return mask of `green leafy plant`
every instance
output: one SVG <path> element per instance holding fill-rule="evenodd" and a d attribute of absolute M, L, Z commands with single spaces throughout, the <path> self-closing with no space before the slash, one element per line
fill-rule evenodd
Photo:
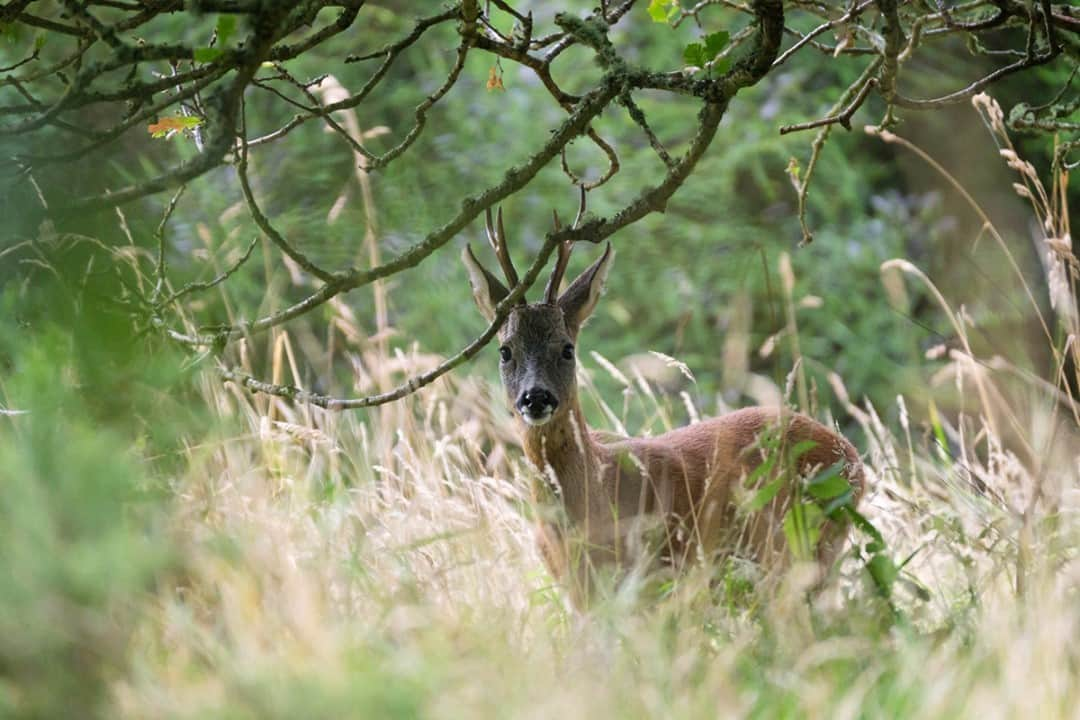
<path fill-rule="evenodd" d="M 726 31 L 719 31 L 705 35 L 701 42 L 690 43 L 684 48 L 683 59 L 688 65 L 697 67 L 708 72 L 724 73 L 730 68 L 730 61 L 726 58 L 717 57 L 730 42 L 730 34 Z"/>
<path fill-rule="evenodd" d="M 790 503 L 782 521 L 782 529 L 789 551 L 794 559 L 805 562 L 814 560 L 826 522 L 852 524 L 866 540 L 854 542 L 853 550 L 880 594 L 891 601 L 893 587 L 910 558 L 898 565 L 892 558 L 881 532 L 854 505 L 854 490 L 843 474 L 846 461 L 840 460 L 807 478 L 800 477 L 795 468 L 799 459 L 817 445 L 812 440 L 802 441 L 788 448 L 782 446 L 780 433 L 774 430 L 762 434 L 759 443 L 765 455 L 764 460 L 746 477 L 745 488 L 758 488 L 742 506 L 745 513 L 759 512 L 775 499 L 786 485 L 790 490 Z M 913 577 L 907 581 L 921 598 L 921 584 Z M 758 487 L 765 478 L 771 479 Z"/>

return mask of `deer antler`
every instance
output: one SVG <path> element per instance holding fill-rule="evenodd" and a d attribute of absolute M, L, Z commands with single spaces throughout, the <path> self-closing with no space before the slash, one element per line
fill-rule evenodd
<path fill-rule="evenodd" d="M 568 240 L 560 243 L 558 247 L 558 253 L 556 263 L 545 290 L 545 303 L 553 305 L 556 301 L 559 287 L 567 268 L 572 247 L 572 241 Z M 571 228 L 577 228 L 584 215 L 586 208 L 586 191 L 584 186 L 580 186 L 579 210 Z M 558 232 L 561 228 L 560 222 L 557 211 L 553 209 L 554 232 Z"/>
<path fill-rule="evenodd" d="M 506 245 L 506 237 L 501 206 L 497 212 L 497 228 L 493 226 L 491 208 L 486 209 L 486 231 L 489 242 L 496 253 L 498 261 L 509 284 L 508 288 L 512 289 L 518 284 L 519 280 L 517 273 L 514 267 Z"/>

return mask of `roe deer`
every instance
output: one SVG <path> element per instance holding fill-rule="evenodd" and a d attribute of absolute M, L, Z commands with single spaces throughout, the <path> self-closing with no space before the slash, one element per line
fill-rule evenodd
<path fill-rule="evenodd" d="M 853 507 L 863 493 L 864 477 L 858 453 L 849 441 L 807 416 L 777 408 L 750 407 L 653 437 L 612 439 L 587 429 L 578 398 L 575 367 L 575 344 L 581 327 L 597 305 L 613 256 L 609 243 L 600 258 L 557 296 L 570 252 L 569 243 L 562 245 L 542 302 L 515 305 L 498 332 L 501 376 L 511 407 L 521 422 L 525 454 L 552 482 L 565 510 L 564 526 L 543 522 L 538 533 L 539 548 L 554 577 L 567 585 L 576 604 L 587 603 L 593 569 L 609 564 L 619 569 L 643 560 L 641 532 L 651 524 L 661 534 L 658 560 L 675 570 L 700 554 L 742 552 L 769 567 L 785 556 L 782 516 L 800 490 L 768 461 L 763 434 L 771 434 L 772 451 L 798 448 L 788 456 L 790 475 L 804 478 L 825 467 L 841 468 L 830 480 L 838 481 Z M 495 316 L 495 306 L 510 293 L 505 284 L 481 266 L 468 246 L 462 254 L 477 305 L 490 322 Z M 832 563 L 846 540 L 847 523 L 834 520 L 822 524 L 814 553 L 822 571 Z M 501 210 L 496 230 L 487 212 L 487 235 L 511 288 L 519 282 L 506 246 Z M 761 485 L 773 485 L 751 516 L 745 510 L 747 494 L 762 498 Z M 743 487 L 752 478 L 758 488 Z"/>

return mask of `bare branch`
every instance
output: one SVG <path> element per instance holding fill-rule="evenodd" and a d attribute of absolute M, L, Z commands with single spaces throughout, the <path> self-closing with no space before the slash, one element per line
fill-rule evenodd
<path fill-rule="evenodd" d="M 848 106 L 838 114 L 808 122 L 783 126 L 778 130 L 781 135 L 793 132 L 800 131 L 833 124 L 839 124 L 847 130 L 851 130 L 851 118 L 863 103 L 871 90 L 876 86 L 877 80 L 871 77 L 864 82 L 858 93 Z"/>
<path fill-rule="evenodd" d="M 385 404 L 405 397 L 430 384 L 443 375 L 470 359 L 491 341 L 512 309 L 523 300 L 527 291 L 535 282 L 556 244 L 553 234 L 549 234 L 542 249 L 522 279 L 495 308 L 495 316 L 484 332 L 461 350 L 429 371 L 413 377 L 390 391 L 358 398 L 337 398 L 311 393 L 294 386 L 276 385 L 259 381 L 237 370 L 223 368 L 219 370 L 223 378 L 236 382 L 248 390 L 287 398 L 295 402 L 310 404 L 333 410 L 355 409 Z"/>
<path fill-rule="evenodd" d="M 805 45 L 821 34 L 833 28 L 853 20 L 876 0 L 862 0 L 862 2 L 855 4 L 842 16 L 824 23 L 805 35 L 774 61 L 773 67 L 780 66 Z"/>
<path fill-rule="evenodd" d="M 246 204 L 254 222 L 273 243 L 286 255 L 307 272 L 325 282 L 332 282 L 335 278 L 334 274 L 319 267 L 303 253 L 291 245 L 272 225 L 259 207 L 254 197 L 247 174 L 248 158 L 248 153 L 246 140 L 241 131 L 239 161 L 237 165 L 237 174 Z"/>
<path fill-rule="evenodd" d="M 807 197 L 820 154 L 832 130 L 833 124 L 826 124 L 822 126 L 811 145 L 811 155 L 798 186 L 798 216 L 803 236 L 799 244 L 806 245 L 814 240 L 806 219 Z M 830 115 L 836 113 L 855 96 L 867 88 L 883 62 L 883 58 L 877 58 L 866 67 L 860 76 L 845 92 L 830 111 Z"/>
<path fill-rule="evenodd" d="M 166 280 L 166 244 L 165 240 L 167 224 L 174 212 L 186 186 L 181 185 L 174 194 L 169 202 L 155 231 L 155 236 L 158 246 L 158 252 L 155 270 L 155 286 L 151 301 L 156 302 L 163 291 Z"/>
<path fill-rule="evenodd" d="M 175 302 L 192 293 L 208 290 L 224 282 L 241 268 L 250 257 L 258 242 L 258 238 L 254 236 L 238 260 L 210 281 L 188 283 L 161 301 L 156 303 L 160 308 Z"/>

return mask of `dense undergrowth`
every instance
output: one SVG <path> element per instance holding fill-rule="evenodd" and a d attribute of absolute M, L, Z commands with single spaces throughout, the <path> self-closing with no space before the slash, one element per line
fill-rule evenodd
<path fill-rule="evenodd" d="M 1080 703 L 1080 445 L 1077 441 L 1075 259 L 1071 252 L 1063 175 L 1046 188 L 1011 147 L 989 102 L 982 110 L 1033 209 L 1044 274 L 1027 292 L 1052 301 L 1014 301 L 1032 326 L 1043 327 L 1052 370 L 1041 377 L 1006 354 L 981 355 L 971 348 L 980 325 L 966 307 L 951 307 L 913 262 L 893 259 L 882 267 L 885 295 L 899 305 L 914 291 L 930 297 L 951 338 L 912 364 L 925 390 L 881 408 L 848 397 L 839 374 L 829 377 L 837 406 L 815 407 L 816 392 L 798 371 L 800 330 L 794 321 L 776 338 L 796 359 L 787 383 L 770 388 L 775 396 L 856 428 L 870 487 L 860 509 L 877 533 L 853 532 L 854 545 L 823 590 L 810 595 L 800 569 L 763 581 L 761 569 L 737 562 L 700 565 L 658 594 L 627 581 L 585 615 L 570 608 L 533 545 L 533 471 L 524 464 L 498 390 L 477 377 L 449 378 L 402 402 L 360 414 L 337 414 L 248 393 L 215 377 L 210 357 L 181 358 L 171 348 L 129 338 L 124 314 L 109 311 L 115 275 L 84 270 L 89 239 L 64 237 L 37 257 L 36 281 L 5 289 L 0 522 L 0 717 L 718 717 L 1074 718 Z M 304 383 L 302 369 L 344 360 L 353 367 L 357 393 L 385 387 L 439 360 L 423 352 L 392 350 L 389 327 L 367 336 L 346 303 L 334 301 L 320 336 L 306 326 L 243 344 L 237 362 L 260 364 L 274 381 Z M 591 355 L 586 328 L 581 372 L 592 414 L 609 430 L 664 428 L 682 414 L 698 416 L 693 390 L 669 392 L 632 368 Z M 783 259 L 777 268 L 787 309 L 812 308 Z M 150 259 L 134 248 L 109 251 L 134 283 Z M 870 544 L 890 559 L 887 583 L 867 569 Z M 615 396 L 596 390 L 600 379 L 623 389 Z M 1005 244 L 991 224 L 981 242 Z M 736 371 L 741 355 L 732 349 L 723 355 Z"/>

